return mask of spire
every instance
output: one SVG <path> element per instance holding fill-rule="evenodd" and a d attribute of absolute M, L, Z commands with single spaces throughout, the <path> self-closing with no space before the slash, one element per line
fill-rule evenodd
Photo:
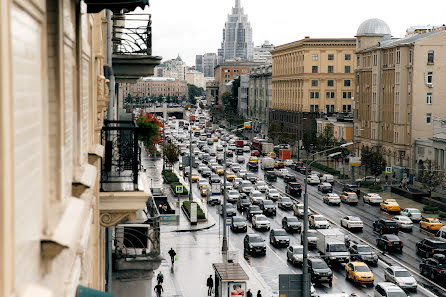
<path fill-rule="evenodd" d="M 235 3 L 235 8 L 241 8 L 241 4 L 240 1 L 242 0 L 236 0 Z"/>

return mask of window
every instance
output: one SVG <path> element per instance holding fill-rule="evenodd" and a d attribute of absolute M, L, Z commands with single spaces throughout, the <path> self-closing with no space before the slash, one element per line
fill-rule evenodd
<path fill-rule="evenodd" d="M 314 112 L 314 105 L 310 105 L 310 112 Z"/>
<path fill-rule="evenodd" d="M 326 99 L 334 99 L 335 97 L 335 92 L 326 92 Z"/>
<path fill-rule="evenodd" d="M 334 80 L 328 80 L 327 83 L 328 88 L 329 87 L 333 87 L 334 85 Z"/>
<path fill-rule="evenodd" d="M 361 40 L 358 40 L 358 48 L 361 48 Z"/>
<path fill-rule="evenodd" d="M 427 113 L 426 116 L 426 122 L 427 124 L 431 124 L 432 113 L 431 115 L 431 113 Z"/>
<path fill-rule="evenodd" d="M 319 60 L 318 59 L 318 54 L 313 54 L 312 56 L 312 60 L 315 61 Z"/>
<path fill-rule="evenodd" d="M 357 67 L 360 67 L 360 58 L 358 55 L 357 60 Z"/>
<path fill-rule="evenodd" d="M 331 105 L 331 113 L 334 113 L 335 112 L 334 105 Z"/>
<path fill-rule="evenodd" d="M 326 99 L 329 99 L 330 97 L 330 92 L 326 92 Z"/>
<path fill-rule="evenodd" d="M 319 106 L 318 105 L 314 105 L 314 108 L 315 112 L 319 112 Z"/>
<path fill-rule="evenodd" d="M 377 55 L 378 54 L 374 54 L 373 57 L 373 62 L 374 60 L 373 65 L 376 66 L 377 66 L 377 60 L 378 62 Z"/>
<path fill-rule="evenodd" d="M 330 93 L 331 97 L 330 95 L 331 99 L 333 99 L 335 98 L 335 92 L 332 92 Z"/>
<path fill-rule="evenodd" d="M 328 105 L 326 105 L 325 112 L 328 113 L 330 112 L 330 106 Z"/>
<path fill-rule="evenodd" d="M 350 80 L 344 80 L 344 86 L 349 87 L 351 84 Z"/>
<path fill-rule="evenodd" d="M 432 84 L 433 82 L 433 72 L 428 72 L 427 79 L 427 84 Z"/>
<path fill-rule="evenodd" d="M 400 92 L 396 91 L 398 92 L 395 92 L 395 104 L 400 104 Z"/>
<path fill-rule="evenodd" d="M 312 73 L 318 73 L 318 66 L 312 66 Z"/>
<path fill-rule="evenodd" d="M 396 72 L 395 75 L 395 84 L 400 84 L 400 72 Z"/>
<path fill-rule="evenodd" d="M 328 66 L 328 73 L 333 73 L 334 71 L 334 66 Z"/>
<path fill-rule="evenodd" d="M 430 92 L 428 93 L 427 94 L 426 99 L 426 103 L 428 104 L 432 104 L 432 93 Z"/>
<path fill-rule="evenodd" d="M 242 71 L 243 73 L 247 73 L 249 71 L 247 69 L 243 69 Z"/>
<path fill-rule="evenodd" d="M 347 105 L 343 105 L 343 111 L 344 113 L 347 112 Z"/>
<path fill-rule="evenodd" d="M 230 70 L 228 69 L 224 69 L 225 74 L 226 73 L 230 72 Z"/>
<path fill-rule="evenodd" d="M 434 62 L 434 52 L 433 50 L 429 50 L 428 53 L 428 64 L 433 64 Z"/>
<path fill-rule="evenodd" d="M 350 66 L 345 66 L 345 73 L 350 73 L 351 71 L 351 70 Z"/>
<path fill-rule="evenodd" d="M 310 99 L 314 99 L 315 98 L 314 95 L 315 92 L 310 92 Z"/>
<path fill-rule="evenodd" d="M 345 60 L 351 60 L 351 54 L 345 54 Z"/>
<path fill-rule="evenodd" d="M 413 57 L 413 53 L 411 49 L 409 52 L 409 63 L 412 64 Z"/>
<path fill-rule="evenodd" d="M 240 71 L 238 69 L 234 69 L 234 73 L 238 73 Z"/>
<path fill-rule="evenodd" d="M 394 113 L 394 123 L 398 124 L 399 122 L 399 112 L 397 111 L 395 112 Z"/>
<path fill-rule="evenodd" d="M 312 87 L 317 87 L 318 85 L 318 80 L 312 80 L 311 83 Z"/>
<path fill-rule="evenodd" d="M 401 51 L 397 50 L 396 55 L 396 64 L 400 64 L 400 52 Z"/>
<path fill-rule="evenodd" d="M 352 105 L 347 105 L 347 109 L 349 113 L 350 112 L 352 111 Z"/>
<path fill-rule="evenodd" d="M 399 133 L 398 132 L 394 132 L 394 142 L 397 143 L 399 142 Z"/>
<path fill-rule="evenodd" d="M 377 74 L 373 74 L 372 78 L 372 82 L 373 86 L 376 86 L 377 76 Z"/>
<path fill-rule="evenodd" d="M 328 60 L 334 60 L 334 54 L 328 54 Z"/>
<path fill-rule="evenodd" d="M 230 76 L 231 75 L 227 74 L 226 73 L 225 78 L 230 78 Z"/>

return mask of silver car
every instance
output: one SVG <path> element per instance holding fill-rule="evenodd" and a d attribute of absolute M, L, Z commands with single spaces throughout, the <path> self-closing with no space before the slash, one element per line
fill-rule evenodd
<path fill-rule="evenodd" d="M 236 190 L 229 190 L 227 194 L 227 201 L 232 203 L 233 202 L 237 202 L 240 197 L 240 193 Z"/>
<path fill-rule="evenodd" d="M 392 220 L 396 221 L 398 226 L 400 230 L 403 230 L 412 231 L 413 226 L 413 222 L 412 221 L 409 217 L 403 215 L 393 216 Z"/>
<path fill-rule="evenodd" d="M 403 289 L 414 290 L 418 289 L 417 288 L 417 282 L 415 279 L 408 270 L 402 267 L 398 266 L 391 266 L 386 268 L 384 272 L 384 276 L 386 281 L 394 283 Z"/>
<path fill-rule="evenodd" d="M 303 246 L 301 245 L 296 245 L 294 246 L 289 246 L 287 249 L 287 261 L 290 261 L 292 264 L 297 265 L 302 265 L 303 263 Z"/>

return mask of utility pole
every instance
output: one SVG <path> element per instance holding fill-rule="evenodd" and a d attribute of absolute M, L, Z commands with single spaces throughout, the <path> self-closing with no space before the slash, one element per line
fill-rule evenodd
<path fill-rule="evenodd" d="M 301 115 L 300 110 L 298 110 L 297 127 L 297 160 L 300 161 L 300 138 L 302 137 L 301 134 Z"/>
<path fill-rule="evenodd" d="M 310 292 L 309 288 L 310 286 L 309 282 L 308 263 L 308 207 L 308 201 L 307 184 L 309 168 L 311 163 L 307 165 L 305 172 L 305 177 L 304 200 L 304 211 L 302 240 L 303 242 L 303 281 L 304 285 L 303 290 L 303 297 L 310 296 Z"/>
<path fill-rule="evenodd" d="M 224 148 L 224 181 L 223 210 L 223 232 L 222 251 L 227 253 L 228 249 L 228 245 L 226 227 L 226 221 L 227 215 L 226 211 L 227 201 L 226 182 L 227 182 L 226 177 L 226 149 L 227 145 L 226 141 L 227 137 L 225 137 L 224 140 L 225 141 Z"/>
<path fill-rule="evenodd" d="M 193 201 L 192 188 L 192 131 L 190 121 L 189 119 L 189 128 L 190 126 L 189 133 L 189 142 L 190 140 L 189 147 L 189 154 L 190 152 L 189 159 L 189 165 L 190 169 L 189 174 L 189 201 Z"/>
<path fill-rule="evenodd" d="M 353 96 L 352 101 L 353 119 L 353 123 L 352 127 L 353 131 L 352 136 L 353 147 L 352 152 L 352 156 L 354 159 L 355 155 L 355 133 L 356 135 L 355 126 L 355 99 Z M 355 182 L 355 167 L 353 166 L 351 166 L 351 183 L 354 184 Z"/>

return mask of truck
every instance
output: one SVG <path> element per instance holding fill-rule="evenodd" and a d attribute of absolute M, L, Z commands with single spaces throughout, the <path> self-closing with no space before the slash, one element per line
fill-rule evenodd
<path fill-rule="evenodd" d="M 245 141 L 243 140 L 236 140 L 235 143 L 236 147 L 241 147 L 242 149 L 245 144 Z"/>
<path fill-rule="evenodd" d="M 274 159 L 273 159 L 269 157 L 265 157 L 263 158 L 262 159 L 261 167 L 263 170 L 267 170 L 274 169 L 274 161 L 275 163 Z"/>
<path fill-rule="evenodd" d="M 279 152 L 279 159 L 282 160 L 282 161 L 291 159 L 291 150 L 287 149 L 280 149 Z"/>
<path fill-rule="evenodd" d="M 260 152 L 264 155 L 268 155 L 267 154 L 274 151 L 274 144 L 272 143 L 268 143 L 266 142 L 261 144 L 261 148 Z"/>
<path fill-rule="evenodd" d="M 349 262 L 350 258 L 350 254 L 345 244 L 345 234 L 337 228 L 332 228 L 328 229 L 317 229 L 317 247 L 323 259 L 330 265 L 338 263 L 345 263 Z"/>

